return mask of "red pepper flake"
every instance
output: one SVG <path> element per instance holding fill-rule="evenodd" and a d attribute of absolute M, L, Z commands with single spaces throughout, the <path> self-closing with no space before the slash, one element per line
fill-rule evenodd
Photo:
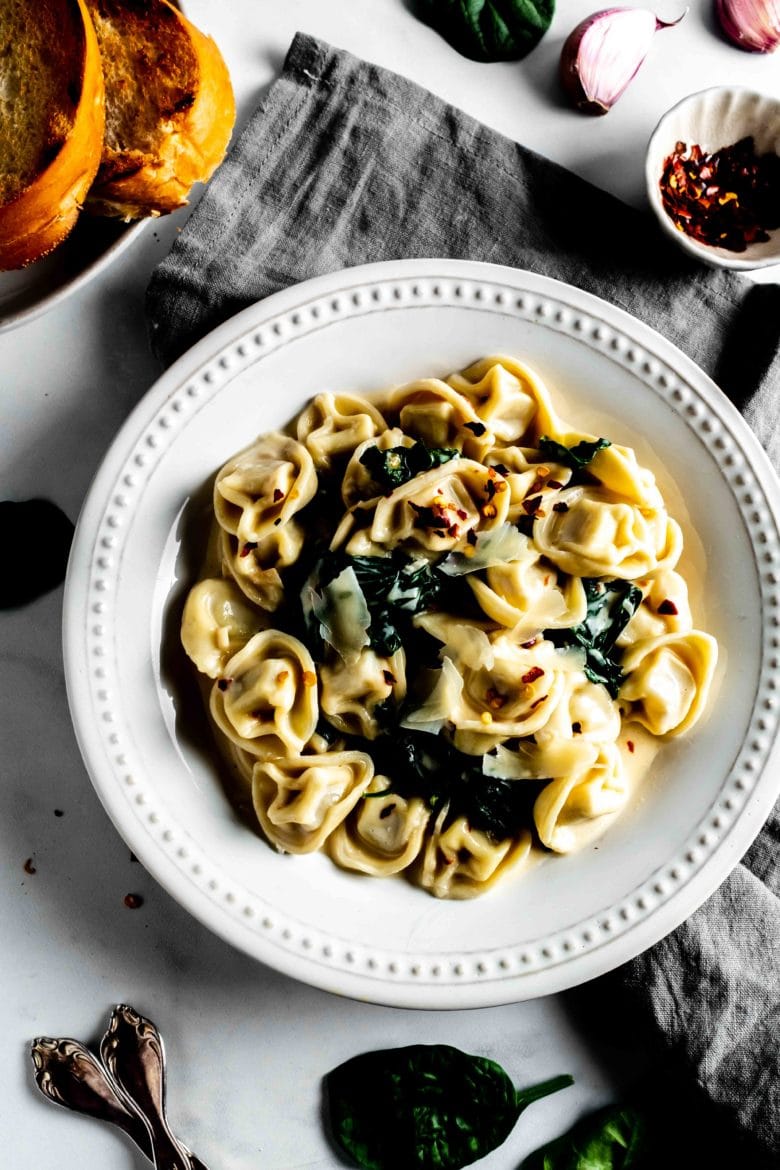
<path fill-rule="evenodd" d="M 488 500 L 492 500 L 496 493 L 496 485 L 493 479 L 489 478 L 486 482 L 485 487 L 485 493 Z"/>
<path fill-rule="evenodd" d="M 469 530 L 466 535 L 466 539 L 468 543 L 472 546 L 476 545 L 477 541 L 477 534 L 473 530 Z"/>
<path fill-rule="evenodd" d="M 547 485 L 548 487 L 554 489 L 562 489 L 564 486 L 564 484 L 554 479 L 549 479 Z"/>
<path fill-rule="evenodd" d="M 630 753 L 634 754 L 635 748 L 635 743 L 631 740 L 627 740 L 626 745 Z"/>
<path fill-rule="evenodd" d="M 547 486 L 546 482 L 542 477 L 537 477 L 531 485 L 527 494 L 532 495 L 538 493 Z"/>
<path fill-rule="evenodd" d="M 304 686 L 309 687 L 316 685 L 317 681 L 316 673 L 306 670 L 302 674 L 302 679 Z"/>
<path fill-rule="evenodd" d="M 744 252 L 749 244 L 769 240 L 769 231 L 780 227 L 780 156 L 772 152 L 757 156 L 753 137 L 749 136 L 707 155 L 697 143 L 688 148 L 684 142 L 677 142 L 674 151 L 666 158 L 660 184 L 663 205 L 676 228 L 699 242 L 734 252 Z"/>
<path fill-rule="evenodd" d="M 465 509 L 457 508 L 457 514 L 458 518 L 462 521 L 468 520 L 468 514 Z"/>
<path fill-rule="evenodd" d="M 577 735 L 581 734 L 582 730 L 582 725 L 580 721 L 574 721 L 571 726 L 572 726 L 572 734 Z"/>
<path fill-rule="evenodd" d="M 531 648 L 537 644 L 538 639 L 539 638 L 535 637 L 525 642 L 521 643 L 521 648 Z"/>
<path fill-rule="evenodd" d="M 497 515 L 497 511 L 495 505 L 491 503 L 487 503 L 481 509 L 481 513 L 484 518 L 491 519 Z"/>
<path fill-rule="evenodd" d="M 553 504 L 553 511 L 557 513 L 566 513 L 569 509 L 569 505 L 564 501 L 559 501 Z"/>
<path fill-rule="evenodd" d="M 498 463 L 494 465 L 494 470 L 503 476 L 508 476 L 510 473 L 509 469 L 502 463 Z"/>
<path fill-rule="evenodd" d="M 243 546 L 240 552 L 240 557 L 244 558 L 249 555 L 250 552 L 257 548 L 257 542 L 246 542 Z"/>
<path fill-rule="evenodd" d="M 55 817 L 60 817 L 64 816 L 64 811 L 60 809 L 55 809 L 54 812 Z"/>
<path fill-rule="evenodd" d="M 397 680 L 391 671 L 386 669 L 382 672 L 385 683 L 389 686 L 394 686 Z"/>
<path fill-rule="evenodd" d="M 431 506 L 419 505 L 410 501 L 410 506 L 416 514 L 419 526 L 432 530 L 434 534 L 442 538 L 446 536 L 454 537 L 458 535 L 459 530 L 457 525 L 449 517 L 448 510 L 454 510 L 454 506 L 434 501 Z"/>
<path fill-rule="evenodd" d="M 502 694 L 492 687 L 490 687 L 486 693 L 486 700 L 489 706 L 494 710 L 500 710 L 506 704 L 507 700 L 506 696 Z"/>
<path fill-rule="evenodd" d="M 534 709 L 548 698 L 550 696 L 547 694 L 545 694 L 536 699 L 532 704 L 531 702 L 530 709 L 532 710 Z"/>
<path fill-rule="evenodd" d="M 529 515 L 534 515 L 538 511 L 541 500 L 540 494 L 524 500 L 522 505 L 525 512 Z"/>
<path fill-rule="evenodd" d="M 33 858 L 31 857 L 25 861 L 23 868 L 25 873 L 32 875 L 38 871 L 33 863 Z"/>
<path fill-rule="evenodd" d="M 133 893 L 127 893 L 123 900 L 125 906 L 129 909 L 138 909 L 143 905 L 144 901 L 143 897 L 141 895 Z"/>
<path fill-rule="evenodd" d="M 676 616 L 679 612 L 677 605 L 670 599 L 666 598 L 661 602 L 657 608 L 658 614 Z"/>
<path fill-rule="evenodd" d="M 470 430 L 476 437 L 480 437 L 486 433 L 486 426 L 480 422 L 469 422 L 464 424 L 465 428 Z"/>
<path fill-rule="evenodd" d="M 391 802 L 391 803 L 383 807 L 380 811 L 379 815 L 380 819 L 384 819 L 391 815 L 397 806 L 395 802 Z"/>
<path fill-rule="evenodd" d="M 544 669 L 538 666 L 534 666 L 521 676 L 521 682 L 526 685 L 531 684 L 544 675 Z"/>
<path fill-rule="evenodd" d="M 273 501 L 277 502 L 281 501 L 284 497 L 284 493 L 280 488 L 275 488 L 273 494 Z"/>
<path fill-rule="evenodd" d="M 217 685 L 220 691 L 225 692 L 232 682 L 232 678 L 221 678 L 217 680 Z"/>
<path fill-rule="evenodd" d="M 273 521 L 274 526 L 279 526 L 281 523 L 281 518 L 279 517 Z"/>

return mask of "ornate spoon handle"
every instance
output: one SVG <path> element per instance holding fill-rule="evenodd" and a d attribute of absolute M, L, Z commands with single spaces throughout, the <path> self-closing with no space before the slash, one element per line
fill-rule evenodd
<path fill-rule="evenodd" d="M 32 1041 L 31 1054 L 35 1069 L 35 1079 L 40 1091 L 52 1101 L 71 1110 L 111 1123 L 124 1131 L 149 1159 L 153 1158 L 150 1138 L 146 1126 L 136 1114 L 127 1108 L 100 1062 L 84 1045 L 75 1040 L 41 1037 Z"/>
<path fill-rule="evenodd" d="M 137 1106 L 148 1128 L 156 1170 L 192 1170 L 193 1163 L 187 1151 L 175 1138 L 168 1125 L 165 1113 L 165 1057 L 162 1039 L 155 1025 L 127 1005 L 117 1005 L 114 1009 L 108 1029 L 100 1044 L 101 1059 L 118 1086 Z"/>

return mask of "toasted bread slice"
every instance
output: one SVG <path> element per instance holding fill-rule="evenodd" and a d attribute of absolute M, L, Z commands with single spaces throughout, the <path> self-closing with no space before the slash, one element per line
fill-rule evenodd
<path fill-rule="evenodd" d="M 87 0 L 100 44 L 106 88 L 107 116 L 103 158 L 86 206 L 91 212 L 131 219 L 169 212 L 185 204 L 193 183 L 207 180 L 224 157 L 235 117 L 235 102 L 227 68 L 214 41 L 199 31 L 167 0 Z"/>
<path fill-rule="evenodd" d="M 0 0 L 0 269 L 20 268 L 44 256 L 65 238 L 73 226 L 98 167 L 102 150 L 104 118 L 104 93 L 97 38 L 82 0 Z"/>

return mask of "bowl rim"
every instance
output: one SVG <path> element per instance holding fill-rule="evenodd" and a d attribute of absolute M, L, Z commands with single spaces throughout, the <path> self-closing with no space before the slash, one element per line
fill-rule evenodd
<path fill-rule="evenodd" d="M 11 307 L 7 312 L 0 305 L 0 333 L 11 331 L 42 316 L 91 282 L 124 253 L 142 233 L 149 221 L 148 217 L 140 220 L 127 223 L 117 238 L 88 264 L 74 275 L 46 291 L 44 281 L 40 294 L 23 307 Z M 67 245 L 67 239 L 59 247 Z"/>
<path fill-rule="evenodd" d="M 675 229 L 663 207 L 658 187 L 658 176 L 653 164 L 654 147 L 670 118 L 684 108 L 700 102 L 709 95 L 733 93 L 742 97 L 755 98 L 775 105 L 780 116 L 780 99 L 745 85 L 711 86 L 687 95 L 666 110 L 657 121 L 648 141 L 645 156 L 645 177 L 648 200 L 664 232 L 678 244 L 683 250 L 712 267 L 744 272 L 774 266 L 780 267 L 780 228 L 777 233 L 777 255 L 749 258 L 735 253 L 733 257 L 721 255 L 712 245 L 702 244 L 686 234 Z"/>

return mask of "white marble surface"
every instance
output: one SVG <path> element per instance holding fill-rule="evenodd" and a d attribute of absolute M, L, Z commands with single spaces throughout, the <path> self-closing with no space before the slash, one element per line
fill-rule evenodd
<path fill-rule="evenodd" d="M 0 1080 L 3 1164 L 18 1170 L 124 1170 L 144 1164 L 118 1134 L 49 1106 L 33 1089 L 26 1045 L 37 1034 L 97 1038 L 113 1002 L 128 1001 L 157 1021 L 169 1043 L 171 1119 L 212 1170 L 320 1168 L 341 1165 L 321 1126 L 321 1076 L 344 1058 L 371 1048 L 419 1041 L 452 1043 L 499 1059 L 519 1085 L 570 1070 L 577 1086 L 532 1108 L 508 1142 L 482 1163 L 487 1170 L 511 1170 L 532 1147 L 561 1131 L 585 1110 L 622 1096 L 649 1059 L 632 1032 L 592 1028 L 575 995 L 480 1011 L 414 1013 L 341 1000 L 290 981 L 233 951 L 186 915 L 141 869 L 108 821 L 87 779 L 71 729 L 62 679 L 59 589 L 23 610 L 0 614 L 0 765 L 0 921 L 2 927 L 0 1024 L 6 1045 Z M 293 32 L 303 29 L 412 77 L 474 115 L 637 205 L 643 205 L 642 164 L 645 143 L 660 114 L 687 92 L 726 81 L 780 95 L 780 60 L 747 55 L 722 43 L 713 29 L 709 2 L 697 0 L 683 25 L 660 35 L 637 81 L 606 119 L 587 119 L 565 108 L 556 90 L 555 71 L 563 37 L 593 7 L 584 0 L 567 0 L 543 43 L 524 64 L 483 66 L 465 60 L 413 17 L 403 0 L 187 0 L 188 14 L 217 39 L 232 71 L 242 122 L 277 73 Z M 0 441 L 2 498 L 51 497 L 75 520 L 89 482 L 119 424 L 159 373 L 147 345 L 142 308 L 147 278 L 185 219 L 183 213 L 147 228 L 138 243 L 100 278 L 45 316 L 0 337 Z M 143 907 L 131 912 L 122 902 L 128 891 L 143 895 Z M 674 17 L 680 6 L 659 0 L 659 16 Z M 36 873 L 24 873 L 25 859 L 32 858 Z"/>

